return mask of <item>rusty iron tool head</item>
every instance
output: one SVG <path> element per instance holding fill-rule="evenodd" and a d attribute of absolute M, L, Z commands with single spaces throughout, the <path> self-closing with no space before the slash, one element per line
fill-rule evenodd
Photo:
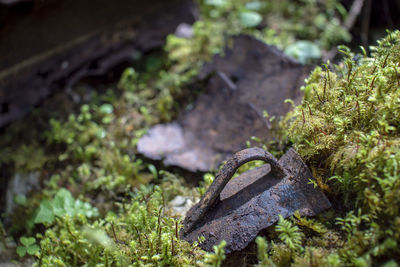
<path fill-rule="evenodd" d="M 213 246 L 224 240 L 228 243 L 224 252 L 240 251 L 245 248 L 257 235 L 261 231 L 278 221 L 280 215 L 286 218 L 292 215 L 298 210 L 302 216 L 313 216 L 330 207 L 330 203 L 326 197 L 320 190 L 309 183 L 309 179 L 314 179 L 309 169 L 295 150 L 291 149 L 283 155 L 279 161 L 268 152 L 260 148 L 249 148 L 236 153 L 233 158 L 229 159 L 217 175 L 214 181 L 200 201 L 190 209 L 184 221 L 184 227 L 180 233 L 182 239 L 192 242 L 197 241 L 199 236 L 205 236 L 205 241 L 200 243 L 200 247 L 207 251 L 211 251 Z M 232 176 L 241 165 L 252 160 L 262 160 L 269 164 L 250 170 L 231 180 Z"/>

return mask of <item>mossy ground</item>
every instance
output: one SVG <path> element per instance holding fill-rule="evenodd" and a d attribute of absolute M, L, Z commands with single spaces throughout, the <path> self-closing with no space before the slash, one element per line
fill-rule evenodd
<path fill-rule="evenodd" d="M 332 0 L 321 3 L 313 0 L 291 1 L 258 1 L 200 0 L 201 19 L 194 24 L 194 37 L 186 40 L 170 34 L 163 52 L 143 56 L 137 65 L 124 71 L 120 81 L 99 93 L 82 83 L 72 90 L 69 97 L 53 98 L 52 110 L 38 110 L 7 128 L 0 141 L 0 163 L 6 174 L 10 176 L 16 173 L 38 173 L 43 190 L 15 198 L 19 206 L 14 213 L 5 215 L 13 220 L 12 227 L 7 229 L 7 238 L 2 226 L 2 239 L 34 236 L 41 249 L 36 252 L 34 244 L 18 244 L 25 253 L 34 255 L 38 266 L 219 266 L 224 258 L 222 243 L 214 253 L 206 253 L 197 247 L 179 239 L 177 233 L 181 227 L 181 217 L 173 213 L 169 203 L 176 196 L 185 196 L 195 201 L 212 181 L 213 175 L 208 173 L 200 187 L 191 189 L 179 175 L 140 157 L 136 152 L 136 142 L 151 125 L 172 120 L 202 90 L 194 82 L 203 62 L 210 60 L 213 55 L 222 51 L 232 35 L 246 33 L 279 47 L 309 63 L 317 55 L 306 51 L 324 50 L 349 39 L 349 33 L 339 25 L 346 12 L 338 1 Z M 345 60 L 335 67 L 316 67 L 306 82 L 303 102 L 281 122 L 279 132 L 283 143 L 294 146 L 308 163 L 317 179 L 316 186 L 320 186 L 333 201 L 335 208 L 312 219 L 302 218 L 297 214 L 288 220 L 281 219 L 265 236 L 257 238 L 259 266 L 369 266 L 375 264 L 395 266 L 400 254 L 398 248 L 400 223 L 399 204 L 400 183 L 398 167 L 399 157 L 399 92 L 400 33 L 394 32 L 372 49 L 373 55 L 354 55 L 344 47 Z M 269 150 L 282 146 L 278 143 L 262 144 Z M 303 40 L 308 40 L 307 49 L 303 50 L 304 42 L 297 46 Z M 244 172 L 250 165 L 239 170 Z"/>

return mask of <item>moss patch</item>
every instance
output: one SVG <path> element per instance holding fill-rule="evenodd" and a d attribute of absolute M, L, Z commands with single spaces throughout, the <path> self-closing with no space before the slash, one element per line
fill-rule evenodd
<path fill-rule="evenodd" d="M 399 74 L 400 50 L 400 31 L 395 31 L 379 42 L 377 47 L 371 47 L 371 57 L 367 57 L 365 53 L 361 55 L 355 55 L 344 47 L 340 48 L 345 55 L 343 62 L 331 69 L 326 66 L 316 68 L 307 80 L 303 89 L 305 94 L 302 103 L 287 118 L 289 126 L 287 133 L 291 142 L 299 152 L 310 164 L 323 187 L 330 193 L 331 197 L 344 204 L 344 210 L 349 213 L 342 218 L 337 218 L 336 223 L 341 229 L 340 234 L 346 242 L 336 251 L 339 263 L 361 266 L 385 262 L 394 259 L 398 260 L 399 250 L 397 245 L 400 240 L 398 230 L 400 226 L 400 212 L 399 208 L 400 180 L 399 166 L 400 160 L 400 82 Z"/>

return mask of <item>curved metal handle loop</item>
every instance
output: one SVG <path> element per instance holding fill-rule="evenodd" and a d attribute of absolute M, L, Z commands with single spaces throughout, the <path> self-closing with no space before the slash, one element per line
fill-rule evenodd
<path fill-rule="evenodd" d="M 248 148 L 238 152 L 230 159 L 227 162 L 218 173 L 214 181 L 209 188 L 198 204 L 195 205 L 188 213 L 185 219 L 183 232 L 184 234 L 190 231 L 203 216 L 207 211 L 217 200 L 221 192 L 240 166 L 248 162 L 255 160 L 262 160 L 271 165 L 271 173 L 274 173 L 278 177 L 283 178 L 290 175 L 288 171 L 284 168 L 274 156 L 268 152 L 260 148 Z"/>

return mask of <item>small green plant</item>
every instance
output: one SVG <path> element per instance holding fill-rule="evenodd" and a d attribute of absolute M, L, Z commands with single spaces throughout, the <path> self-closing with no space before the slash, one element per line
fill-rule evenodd
<path fill-rule="evenodd" d="M 257 266 L 260 267 L 270 267 L 275 266 L 275 265 L 268 255 L 268 244 L 265 238 L 259 236 L 256 238 L 257 250 L 257 254 L 258 262 Z"/>
<path fill-rule="evenodd" d="M 20 239 L 21 245 L 17 247 L 16 251 L 19 256 L 22 257 L 23 257 L 27 254 L 32 255 L 34 255 L 40 251 L 40 247 L 36 244 L 36 239 L 33 237 L 21 237 Z"/>
<path fill-rule="evenodd" d="M 314 60 L 321 58 L 321 51 L 319 47 L 315 44 L 309 41 L 303 41 L 305 40 L 301 41 L 298 41 L 286 47 L 285 52 L 286 54 L 291 56 L 295 58 L 300 62 L 304 64 L 310 63 Z"/>
<path fill-rule="evenodd" d="M 219 242 L 221 243 L 217 245 L 213 245 L 214 253 L 206 253 L 204 257 L 204 262 L 207 264 L 204 266 L 216 267 L 220 267 L 222 263 L 225 259 L 226 258 L 224 249 L 226 245 L 226 241 L 222 240 L 224 241 Z"/>
<path fill-rule="evenodd" d="M 279 214 L 279 219 L 275 229 L 276 232 L 279 233 L 279 239 L 285 243 L 292 251 L 301 251 L 302 249 L 302 240 L 304 236 L 302 232 L 300 230 L 298 226 L 294 225 L 291 221 L 287 220 L 286 220 L 280 215 Z"/>
<path fill-rule="evenodd" d="M 81 214 L 70 216 L 57 217 L 53 226 L 46 231 L 40 242 L 41 250 L 39 257 L 42 264 L 46 266 L 53 266 L 61 263 L 65 266 L 75 266 L 85 264 L 94 265 L 100 262 L 107 263 L 111 266 L 115 265 L 120 266 L 160 266 L 200 266 L 204 259 L 204 253 L 196 244 L 191 244 L 179 239 L 179 231 L 182 226 L 179 220 L 170 216 L 167 208 L 164 209 L 164 200 L 173 197 L 164 192 L 157 186 L 148 185 L 141 187 L 130 194 L 133 200 L 129 203 L 123 202 L 114 203 L 117 208 L 116 213 L 110 211 L 105 218 L 93 221 Z M 223 246 L 219 245 L 216 251 L 218 255 L 208 254 L 209 258 L 217 259 L 215 262 L 221 262 L 223 257 Z"/>
<path fill-rule="evenodd" d="M 208 188 L 213 182 L 216 176 L 210 173 L 205 173 L 203 177 L 203 181 L 201 182 L 199 187 L 197 187 L 197 190 L 202 197 L 206 192 Z"/>
<path fill-rule="evenodd" d="M 312 230 L 313 232 L 318 234 L 321 235 L 325 234 L 329 231 L 325 225 L 324 225 L 320 222 L 314 219 L 303 217 L 301 216 L 299 211 L 296 211 L 293 216 L 293 219 L 294 221 L 298 226 Z"/>
<path fill-rule="evenodd" d="M 56 194 L 54 198 L 50 201 L 46 199 L 41 202 L 39 207 L 32 221 L 37 224 L 42 223 L 46 223 L 50 224 L 53 223 L 56 217 L 62 217 L 66 215 L 73 216 L 81 214 L 89 218 L 98 216 L 99 214 L 98 210 L 90 204 L 86 202 L 82 202 L 81 200 L 75 200 L 72 195 L 67 189 L 61 188 Z"/>

